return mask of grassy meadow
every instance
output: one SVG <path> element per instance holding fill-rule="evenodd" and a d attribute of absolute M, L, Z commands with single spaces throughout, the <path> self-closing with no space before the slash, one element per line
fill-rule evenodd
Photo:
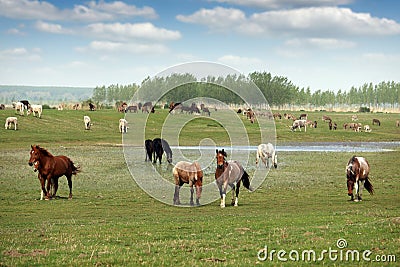
<path fill-rule="evenodd" d="M 372 183 L 376 189 L 373 197 L 364 191 L 362 202 L 350 202 L 346 192 L 345 165 L 353 153 L 347 152 L 279 152 L 278 169 L 272 169 L 261 186 L 251 193 L 242 188 L 238 207 L 219 208 L 219 201 L 195 208 L 181 208 L 161 203 L 145 193 L 132 178 L 125 162 L 121 135 L 118 131 L 118 119 L 124 115 L 113 110 L 83 111 L 63 110 L 44 110 L 42 118 L 18 116 L 19 124 L 18 131 L 0 129 L 0 266 L 220 266 L 250 266 L 255 265 L 292 266 L 313 265 L 342 266 L 398 266 L 400 258 L 400 177 L 398 169 L 400 151 L 398 146 L 391 151 L 361 153 L 370 162 Z M 301 132 L 291 132 L 288 127 L 291 123 L 284 119 L 275 121 L 278 144 L 305 142 L 381 142 L 400 141 L 400 129 L 394 125 L 400 114 L 358 114 L 359 122 L 371 125 L 372 133 L 356 133 L 342 128 L 343 122 L 351 122 L 351 113 L 333 113 L 311 112 L 308 119 L 318 121 L 318 128 Z M 65 177 L 60 178 L 58 198 L 48 201 L 40 201 L 40 187 L 37 175 L 28 164 L 31 144 L 39 144 L 55 155 L 65 154 L 82 167 L 82 172 L 73 178 L 73 199 L 68 201 L 68 187 Z M 214 138 L 217 145 L 228 145 L 228 132 L 211 115 L 211 119 L 197 118 L 184 125 L 179 138 L 182 145 L 196 145 L 204 138 Z M 145 137 L 154 138 L 160 134 L 160 126 L 167 116 L 167 111 L 159 110 L 147 119 Z M 144 131 L 137 127 L 148 118 L 144 114 L 131 114 L 128 131 Z M 242 118 L 252 145 L 257 145 L 258 128 Z M 321 118 L 326 113 L 340 126 L 337 131 L 330 131 Z M 302 251 L 316 251 L 316 260 L 301 260 Z M 89 115 L 93 123 L 91 131 L 84 130 L 83 115 Z M 345 253 L 359 251 L 360 259 L 346 260 Z M 0 121 L 15 114 L 13 110 L 1 110 Z M 347 240 L 347 247 L 338 249 L 337 242 L 340 238 Z M 372 126 L 372 118 L 380 119 L 382 126 Z M 336 260 L 325 251 L 336 250 Z M 361 257 L 364 251 L 371 251 L 366 260 Z M 292 260 L 296 251 L 300 253 L 298 261 Z M 255 164 L 245 167 L 251 174 Z M 278 260 L 278 250 L 283 258 L 288 261 Z M 263 259 L 265 250 L 270 257 Z"/>

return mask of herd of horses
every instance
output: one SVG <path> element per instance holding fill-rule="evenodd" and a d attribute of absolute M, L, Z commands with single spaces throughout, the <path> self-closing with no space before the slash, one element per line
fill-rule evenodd
<path fill-rule="evenodd" d="M 37 145 L 31 145 L 29 164 L 37 172 L 41 187 L 41 198 L 50 199 L 55 197 L 58 189 L 58 178 L 66 176 L 69 188 L 69 199 L 72 199 L 72 176 L 80 172 L 80 167 L 75 165 L 71 159 L 64 155 L 54 156 L 47 150 Z M 232 206 L 238 206 L 238 198 L 241 184 L 250 191 L 254 191 L 250 184 L 250 176 L 238 160 L 227 160 L 227 154 L 224 149 L 220 150 L 216 149 L 216 157 L 215 181 L 219 191 L 221 208 L 225 207 L 227 190 L 232 189 Z M 203 170 L 198 162 L 179 161 L 174 166 L 172 172 L 174 179 L 175 189 L 173 199 L 173 205 L 181 205 L 179 194 L 181 188 L 184 184 L 188 184 L 190 188 L 190 205 L 195 205 L 194 198 L 194 192 L 196 188 L 196 205 L 200 205 L 203 182 Z M 346 171 L 348 194 L 352 201 L 362 201 L 362 189 L 365 188 L 371 195 L 375 192 L 369 178 L 370 166 L 366 158 L 354 156 L 347 162 Z M 172 151 L 167 141 L 161 138 L 145 139 L 145 161 L 162 164 L 162 156 L 165 152 L 168 164 L 172 164 Z M 278 166 L 276 150 L 271 143 L 258 145 L 256 155 L 256 168 L 262 160 L 267 169 Z M 197 113 L 204 112 L 210 114 L 209 109 L 201 105 L 201 111 L 194 105 L 187 107 L 179 103 L 171 103 L 169 112 L 182 111 Z M 18 112 L 25 110 L 40 118 L 42 110 L 41 105 L 30 105 L 28 101 L 16 103 L 15 108 Z M 306 128 L 307 122 L 307 116 L 294 120 L 291 130 Z M 8 117 L 4 128 L 9 128 L 13 123 L 16 131 L 18 122 L 17 117 Z M 126 133 L 128 128 L 126 119 L 120 119 L 119 129 L 121 133 Z M 149 112 L 153 111 L 154 107 L 146 103 L 140 107 L 142 111 Z M 92 124 L 89 116 L 84 116 L 85 129 L 89 130 Z M 122 112 L 133 111 L 127 106 L 122 106 Z M 381 125 L 379 120 L 374 119 L 373 124 Z M 91 106 L 90 110 L 95 110 L 95 106 Z M 330 118 L 323 119 L 331 122 Z M 135 112 L 138 109 L 132 108 Z M 285 118 L 290 117 L 285 114 Z"/>
<path fill-rule="evenodd" d="M 62 155 L 54 156 L 48 151 L 38 145 L 31 145 L 30 158 L 28 163 L 38 172 L 38 176 L 41 186 L 41 200 L 44 198 L 48 200 L 55 197 L 58 189 L 58 179 L 63 176 L 66 176 L 69 188 L 69 199 L 72 199 L 72 176 L 80 172 L 80 167 L 76 165 L 69 157 Z M 250 177 L 240 162 L 236 160 L 227 160 L 227 154 L 224 149 L 220 150 L 216 149 L 216 156 L 215 181 L 219 191 L 220 197 L 220 207 L 224 209 L 227 191 L 232 189 L 232 197 L 231 206 L 238 206 L 238 200 L 240 187 L 242 182 L 244 187 L 250 191 L 254 190 L 250 184 Z M 194 192 L 196 188 L 196 205 L 200 205 L 200 201 L 203 183 L 203 172 L 199 162 L 178 161 L 174 166 L 172 173 L 174 178 L 175 188 L 173 199 L 173 205 L 181 205 L 179 194 L 181 188 L 184 184 L 188 184 L 190 188 L 190 205 L 194 207 Z M 365 188 L 372 196 L 374 189 L 369 178 L 370 166 L 366 158 L 354 156 L 347 162 L 346 170 L 348 194 L 352 201 L 362 201 L 362 189 Z M 167 141 L 159 138 L 145 140 L 145 161 L 149 161 L 153 163 L 162 163 L 162 158 L 164 151 L 167 156 L 167 162 L 172 165 L 172 151 Z M 256 158 L 256 166 L 260 167 L 258 164 L 261 160 L 267 169 L 273 166 L 277 169 L 277 154 L 273 145 L 269 143 L 267 144 L 260 144 L 257 149 Z"/>

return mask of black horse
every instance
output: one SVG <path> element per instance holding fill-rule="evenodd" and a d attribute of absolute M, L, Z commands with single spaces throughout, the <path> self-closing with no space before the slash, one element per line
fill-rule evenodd
<path fill-rule="evenodd" d="M 155 138 L 152 142 L 153 142 L 153 163 L 156 163 L 158 158 L 160 164 L 161 164 L 162 158 L 163 153 L 165 152 L 167 156 L 167 159 L 168 163 L 172 163 L 172 151 L 167 141 L 163 139 L 159 138 Z"/>
<path fill-rule="evenodd" d="M 146 154 L 145 161 L 150 161 L 150 162 L 152 161 L 153 151 L 153 141 L 149 139 L 147 139 L 146 141 L 145 139 L 145 144 Z"/>

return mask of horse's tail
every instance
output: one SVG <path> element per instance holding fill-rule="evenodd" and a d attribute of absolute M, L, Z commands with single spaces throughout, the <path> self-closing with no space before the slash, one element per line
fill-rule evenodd
<path fill-rule="evenodd" d="M 370 179 L 366 178 L 364 184 L 364 188 L 372 195 L 374 194 L 374 190 L 373 186 L 369 180 Z"/>
<path fill-rule="evenodd" d="M 253 191 L 253 189 L 250 185 L 250 182 L 248 173 L 244 170 L 243 169 L 243 174 L 241 178 L 242 181 L 245 188 L 246 188 L 250 191 Z"/>

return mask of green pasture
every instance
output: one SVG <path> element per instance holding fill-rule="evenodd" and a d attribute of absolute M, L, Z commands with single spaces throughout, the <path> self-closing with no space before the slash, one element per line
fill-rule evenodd
<path fill-rule="evenodd" d="M 135 182 L 128 171 L 123 154 L 121 135 L 118 131 L 118 119 L 124 116 L 114 110 L 82 111 L 70 111 L 44 110 L 42 119 L 18 116 L 20 128 L 16 131 L 0 129 L 0 266 L 233 266 L 248 266 L 257 265 L 280 266 L 324 265 L 331 266 L 397 266 L 400 259 L 400 186 L 398 166 L 400 159 L 400 150 L 362 153 L 371 165 L 371 176 L 375 191 L 373 197 L 364 191 L 364 200 L 358 203 L 348 201 L 345 174 L 346 163 L 353 153 L 345 152 L 279 152 L 279 167 L 271 170 L 260 188 L 251 193 L 242 188 L 239 199 L 239 206 L 221 209 L 218 201 L 195 208 L 181 208 L 163 204 L 147 195 Z M 400 129 L 394 126 L 400 114 L 358 114 L 359 121 L 372 127 L 372 133 L 346 131 L 340 126 L 345 122 L 351 122 L 351 113 L 333 113 L 309 112 L 309 120 L 318 120 L 319 126 L 315 129 L 307 129 L 307 133 L 289 131 L 290 122 L 284 119 L 275 121 L 278 143 L 301 142 L 400 141 Z M 65 154 L 82 167 L 82 172 L 73 178 L 73 199 L 68 201 L 68 187 L 65 178 L 60 178 L 58 198 L 48 201 L 40 201 L 40 188 L 37 175 L 28 164 L 30 144 L 40 144 L 56 155 Z M 179 138 L 183 145 L 198 145 L 199 139 L 215 137 L 217 145 L 227 145 L 227 134 L 213 113 L 211 118 L 190 120 L 181 131 Z M 160 126 L 167 116 L 167 111 L 160 110 L 147 119 L 146 139 L 160 135 Z M 136 126 L 146 122 L 147 114 L 129 114 L 129 131 L 144 131 Z M 245 118 L 241 118 L 247 130 L 252 146 L 257 144 L 257 125 L 251 125 Z M 331 132 L 321 118 L 323 114 L 329 115 L 339 126 L 338 130 Z M 84 131 L 83 115 L 89 115 L 93 123 L 91 131 Z M 316 251 L 316 260 L 301 260 L 301 252 Z M 258 258 L 259 252 L 267 247 L 272 256 L 264 261 Z M 0 122 L 15 114 L 12 110 L 0 111 Z M 289 251 L 300 252 L 300 261 L 289 260 Z M 347 248 L 339 249 L 336 243 L 340 239 L 347 240 Z M 337 250 L 337 258 L 332 260 L 325 251 Z M 346 258 L 346 254 L 359 252 L 360 259 Z M 371 126 L 373 118 L 381 119 L 382 126 Z M 287 262 L 278 260 L 278 251 L 286 251 L 286 255 L 280 254 Z M 364 251 L 371 252 L 365 261 L 362 257 Z M 254 163 L 245 167 L 252 174 Z M 169 197 L 172 203 L 173 191 Z"/>

